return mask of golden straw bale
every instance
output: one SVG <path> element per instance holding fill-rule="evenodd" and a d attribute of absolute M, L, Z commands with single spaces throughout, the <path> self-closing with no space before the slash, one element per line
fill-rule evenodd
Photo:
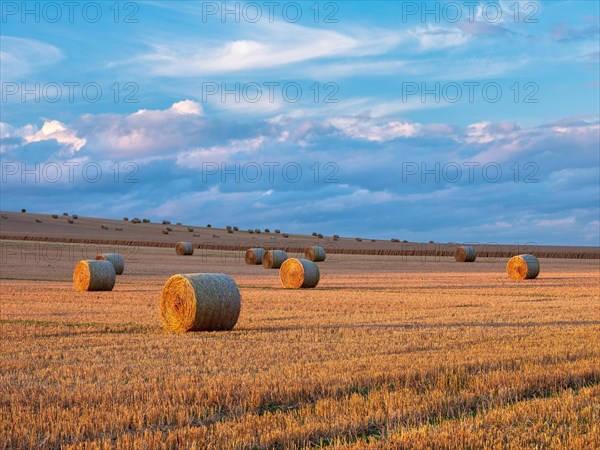
<path fill-rule="evenodd" d="M 300 288 L 313 288 L 317 286 L 320 278 L 320 272 L 318 267 L 314 262 L 304 259 L 288 258 L 282 265 L 279 273 L 282 284 L 285 288 L 299 289 Z"/>
<path fill-rule="evenodd" d="M 163 288 L 160 303 L 161 320 L 165 329 L 176 332 L 197 331 L 231 330 L 237 322 L 241 309 L 241 296 L 237 284 L 229 275 L 221 274 L 197 273 L 199 274 L 180 274 L 171 276 Z"/>
<path fill-rule="evenodd" d="M 251 265 L 257 265 L 262 264 L 262 260 L 265 250 L 262 248 L 251 248 L 246 251 L 245 258 L 245 260 L 246 264 Z"/>
<path fill-rule="evenodd" d="M 124 268 L 124 259 L 122 255 L 118 253 L 103 253 L 105 254 L 100 254 L 96 256 L 96 260 L 104 260 L 109 261 L 113 264 L 115 271 L 116 275 L 120 275 L 123 274 Z"/>
<path fill-rule="evenodd" d="M 326 257 L 326 253 L 324 248 L 320 246 L 312 246 L 305 249 L 305 259 L 315 262 L 320 262 L 325 261 Z"/>
<path fill-rule="evenodd" d="M 264 268 L 269 269 L 276 269 L 280 268 L 283 263 L 289 258 L 286 252 L 282 250 L 269 250 L 264 253 L 262 260 L 262 264 Z"/>
<path fill-rule="evenodd" d="M 455 254 L 455 258 L 457 262 L 474 262 L 476 259 L 476 249 L 472 246 L 461 246 L 456 248 Z"/>
<path fill-rule="evenodd" d="M 513 256 L 508 262 L 506 268 L 508 274 L 510 278 L 518 280 L 529 279 L 534 279 L 538 276 L 540 269 L 539 261 L 534 255 L 528 254 L 522 254 L 524 255 Z"/>
<path fill-rule="evenodd" d="M 180 242 L 176 244 L 176 251 L 177 255 L 183 256 L 188 255 L 193 255 L 194 251 L 193 244 L 190 242 Z"/>
<path fill-rule="evenodd" d="M 73 275 L 74 289 L 80 292 L 87 291 L 111 291 L 115 285 L 116 275 L 114 267 L 110 261 L 96 260 L 82 260 L 76 264 Z"/>

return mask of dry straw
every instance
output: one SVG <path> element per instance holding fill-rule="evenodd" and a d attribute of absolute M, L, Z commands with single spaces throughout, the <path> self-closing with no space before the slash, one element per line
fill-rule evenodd
<path fill-rule="evenodd" d="M 300 288 L 313 288 L 317 286 L 320 276 L 319 268 L 314 262 L 304 259 L 288 258 L 282 265 L 279 273 L 282 284 L 285 288 L 299 289 Z"/>
<path fill-rule="evenodd" d="M 538 276 L 540 269 L 539 261 L 534 255 L 528 254 L 522 254 L 524 255 L 513 256 L 508 262 L 506 268 L 508 274 L 510 278 L 518 280 L 529 279 L 534 279 Z"/>
<path fill-rule="evenodd" d="M 96 260 L 82 260 L 77 263 L 74 270 L 73 279 L 75 290 L 80 292 L 87 291 L 111 291 L 115 285 L 116 275 L 114 267 L 110 261 Z"/>
<path fill-rule="evenodd" d="M 241 309 L 241 296 L 237 285 L 230 275 L 199 273 L 197 274 L 180 274 L 171 276 L 162 290 L 160 306 L 160 312 L 163 325 L 165 329 L 176 332 L 197 331 L 231 330 L 238 320 Z"/>
<path fill-rule="evenodd" d="M 110 261 L 114 267 L 116 275 L 120 275 L 123 274 L 124 268 L 124 259 L 122 255 L 118 253 L 103 253 L 105 254 L 100 254 L 96 256 L 96 260 L 103 260 Z"/>
<path fill-rule="evenodd" d="M 262 264 L 262 261 L 265 250 L 262 248 L 251 248 L 246 251 L 245 256 L 245 260 L 246 264 L 251 265 L 257 265 Z"/>
<path fill-rule="evenodd" d="M 305 258 L 310 261 L 316 262 L 320 262 L 325 261 L 326 257 L 326 253 L 324 248 L 320 246 L 312 246 L 305 249 Z"/>
<path fill-rule="evenodd" d="M 180 242 L 176 244 L 176 251 L 177 255 L 184 256 L 189 255 L 193 255 L 194 251 L 193 244 L 190 242 Z"/>
<path fill-rule="evenodd" d="M 289 258 L 286 252 L 282 250 L 270 250 L 265 252 L 262 259 L 262 264 L 265 269 L 276 269 L 280 268 L 283 263 Z"/>
<path fill-rule="evenodd" d="M 457 262 L 474 262 L 476 259 L 476 249 L 472 246 L 461 246 L 456 249 L 455 254 L 455 258 Z"/>

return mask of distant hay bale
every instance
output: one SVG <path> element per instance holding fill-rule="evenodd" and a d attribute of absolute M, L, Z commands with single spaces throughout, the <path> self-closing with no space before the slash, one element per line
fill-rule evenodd
<path fill-rule="evenodd" d="M 166 227 L 166 230 L 170 232 L 172 232 L 173 231 L 171 227 Z"/>
<path fill-rule="evenodd" d="M 118 231 L 123 231 L 123 228 L 121 227 L 115 227 L 115 230 Z"/>
<path fill-rule="evenodd" d="M 392 238 L 391 241 L 391 242 L 395 243 L 399 243 L 400 241 L 400 240 L 396 238 Z"/>
<path fill-rule="evenodd" d="M 76 222 L 74 220 L 69 218 L 68 221 L 68 223 L 72 224 Z"/>
<path fill-rule="evenodd" d="M 150 220 L 145 218 L 141 220 L 143 221 L 141 222 L 146 223 L 150 223 Z"/>
<path fill-rule="evenodd" d="M 249 234 L 253 234 L 254 232 L 254 230 L 249 229 L 248 232 Z"/>
<path fill-rule="evenodd" d="M 289 234 L 288 233 L 284 233 L 282 234 L 283 238 L 289 238 Z"/>
<path fill-rule="evenodd" d="M 101 224 L 101 229 L 108 230 L 109 230 L 109 227 L 107 225 L 103 224 Z"/>
<path fill-rule="evenodd" d="M 80 292 L 87 291 L 111 291 L 115 285 L 116 275 L 115 269 L 113 265 L 110 261 L 98 260 L 82 260 L 76 264 L 73 275 L 73 279 L 75 290 Z"/>
<path fill-rule="evenodd" d="M 21 211 L 21 213 L 26 213 L 27 212 L 26 209 L 23 208 Z"/>
<path fill-rule="evenodd" d="M 323 235 L 320 233 L 316 236 L 320 239 L 323 239 Z"/>
<path fill-rule="evenodd" d="M 280 230 L 279 229 L 275 229 L 274 232 L 276 234 L 280 234 Z"/>
<path fill-rule="evenodd" d="M 194 232 L 194 228 L 192 227 L 188 227 L 187 230 L 188 228 L 188 232 Z"/>
<path fill-rule="evenodd" d="M 375 239 L 371 239 L 371 242 L 376 242 L 376 240 Z"/>
<path fill-rule="evenodd" d="M 326 257 L 326 253 L 324 248 L 320 246 L 312 246 L 307 248 L 306 247 L 304 254 L 306 259 L 313 262 L 320 262 L 325 261 Z"/>
<path fill-rule="evenodd" d="M 260 234 L 261 232 L 261 230 L 259 229 L 255 229 L 254 231 L 255 233 Z"/>
<path fill-rule="evenodd" d="M 207 224 L 206 226 L 207 228 L 211 228 L 213 226 L 211 224 Z"/>
<path fill-rule="evenodd" d="M 129 221 L 128 217 L 124 217 L 123 220 L 123 221 L 127 221 L 125 222 Z"/>
<path fill-rule="evenodd" d="M 227 225 L 226 228 L 226 230 L 230 230 L 233 228 L 231 226 Z"/>
<path fill-rule="evenodd" d="M 312 235 L 313 236 L 315 237 L 319 234 L 317 232 L 313 232 Z"/>
<path fill-rule="evenodd" d="M 195 233 L 194 232 L 193 237 L 200 237 L 201 235 L 197 233 Z"/>
<path fill-rule="evenodd" d="M 72 217 L 74 219 L 78 219 L 78 215 L 77 214 L 73 214 Z"/>
<path fill-rule="evenodd" d="M 362 238 L 357 237 L 356 240 L 356 241 L 361 242 L 362 242 Z"/>
<path fill-rule="evenodd" d="M 56 214 L 52 214 L 52 216 L 51 217 L 55 219 L 59 218 L 58 217 L 58 215 Z"/>
<path fill-rule="evenodd" d="M 461 246 L 456 248 L 455 254 L 455 258 L 457 262 L 474 262 L 476 259 L 476 249 L 472 246 Z"/>
<path fill-rule="evenodd" d="M 540 269 L 539 261 L 534 255 L 528 254 L 522 254 L 524 255 L 513 256 L 508 262 L 506 268 L 508 274 L 510 278 L 517 280 L 530 279 L 534 279 L 538 276 Z"/>
<path fill-rule="evenodd" d="M 169 233 L 170 232 L 166 230 L 162 230 L 162 234 L 168 235 Z"/>
<path fill-rule="evenodd" d="M 264 230 L 265 233 L 270 233 L 270 229 L 266 228 Z"/>
<path fill-rule="evenodd" d="M 251 265 L 257 265 L 262 264 L 262 260 L 265 250 L 262 248 L 251 248 L 246 251 L 245 256 L 245 260 L 246 264 Z"/>
<path fill-rule="evenodd" d="M 193 244 L 190 242 L 178 242 L 176 245 L 176 254 L 182 256 L 193 255 L 194 251 Z"/>
<path fill-rule="evenodd" d="M 231 229 L 230 229 L 228 230 L 227 231 L 228 234 L 232 234 L 235 232 Z"/>
<path fill-rule="evenodd" d="M 333 236 L 333 240 L 335 241 L 339 240 L 339 235 L 335 234 Z"/>
<path fill-rule="evenodd" d="M 8 215 L 4 214 L 2 214 L 2 219 L 8 219 Z"/>
<path fill-rule="evenodd" d="M 279 274 L 283 287 L 292 289 L 307 288 L 313 288 L 317 286 L 320 278 L 320 272 L 318 267 L 314 262 L 303 259 L 289 258 L 281 266 Z"/>
<path fill-rule="evenodd" d="M 68 216 L 69 215 L 68 212 L 63 212 L 63 216 Z"/>
<path fill-rule="evenodd" d="M 237 322 L 241 309 L 241 296 L 237 284 L 229 275 L 221 274 L 199 273 L 195 274 L 180 274 L 171 276 L 163 288 L 161 296 L 160 307 L 161 320 L 165 329 L 174 332 L 231 330 Z"/>
<path fill-rule="evenodd" d="M 180 226 L 183 224 L 181 222 L 177 222 L 176 225 Z"/>
<path fill-rule="evenodd" d="M 164 225 L 168 225 L 172 223 L 171 222 L 167 220 L 162 220 L 162 224 Z"/>
<path fill-rule="evenodd" d="M 289 258 L 286 252 L 282 250 L 270 250 L 265 252 L 262 258 L 262 264 L 265 269 L 276 269 L 280 268 L 283 263 Z"/>
<path fill-rule="evenodd" d="M 35 222 L 38 223 L 42 223 L 44 222 L 40 219 L 35 219 Z"/>
<path fill-rule="evenodd" d="M 140 219 L 136 217 L 137 218 L 133 218 L 131 221 L 131 223 L 137 224 L 141 223 L 141 220 Z"/>
<path fill-rule="evenodd" d="M 221 237 L 215 234 L 213 234 L 212 237 L 215 238 L 219 238 Z"/>
<path fill-rule="evenodd" d="M 234 226 L 233 229 L 233 231 L 239 231 L 239 228 L 236 226 Z"/>
<path fill-rule="evenodd" d="M 116 275 L 122 275 L 124 270 L 124 259 L 122 255 L 118 253 L 103 253 L 105 254 L 100 254 L 96 256 L 96 260 L 102 260 L 111 262 L 114 268 Z"/>

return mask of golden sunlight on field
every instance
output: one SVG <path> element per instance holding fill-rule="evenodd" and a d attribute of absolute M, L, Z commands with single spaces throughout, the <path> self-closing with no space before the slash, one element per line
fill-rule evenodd
<path fill-rule="evenodd" d="M 600 447 L 600 285 L 598 260 L 540 259 L 541 271 L 536 280 L 512 281 L 505 272 L 507 258 L 491 258 L 464 265 L 450 259 L 396 256 L 330 255 L 319 266 L 322 278 L 315 290 L 283 290 L 277 271 L 244 264 L 244 252 L 198 251 L 192 256 L 179 257 L 173 248 L 133 248 L 125 253 L 125 269 L 111 292 L 75 292 L 72 280 L 73 268 L 83 253 L 110 251 L 109 247 L 64 244 L 61 258 L 40 257 L 38 244 L 29 241 L 18 251 L 3 255 L 0 308 L 0 447 L 5 448 L 196 448 L 200 449 L 259 448 L 559 448 L 590 449 Z M 242 297 L 242 313 L 233 331 L 172 334 L 162 330 L 159 312 L 160 291 L 171 274 L 207 272 L 229 273 L 239 286 Z"/>

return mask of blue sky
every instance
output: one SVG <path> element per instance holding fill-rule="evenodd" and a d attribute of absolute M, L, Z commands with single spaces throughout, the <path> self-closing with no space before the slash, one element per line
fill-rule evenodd
<path fill-rule="evenodd" d="M 203 224 L 279 228 L 285 231 L 444 242 L 518 243 L 600 245 L 599 2 L 588 1 L 499 1 L 477 2 L 159 2 L 2 2 L 1 209 L 52 213 L 67 210 L 78 214 L 119 218 L 125 215 Z"/>

